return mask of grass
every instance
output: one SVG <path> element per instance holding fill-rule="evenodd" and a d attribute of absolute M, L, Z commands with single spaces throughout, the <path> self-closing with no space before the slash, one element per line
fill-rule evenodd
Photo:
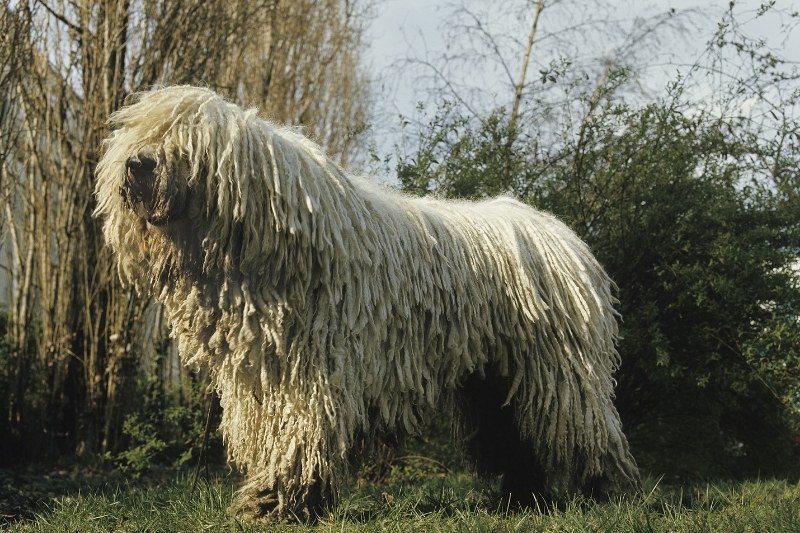
<path fill-rule="evenodd" d="M 230 479 L 220 478 L 200 483 L 193 494 L 191 480 L 186 474 L 167 481 L 150 484 L 123 482 L 90 491 L 59 496 L 41 505 L 30 517 L 5 523 L 2 529 L 14 532 L 56 532 L 239 531 L 245 532 L 270 531 L 377 532 L 437 531 L 612 532 L 800 532 L 800 484 L 777 480 L 699 484 L 691 487 L 668 486 L 647 479 L 644 494 L 630 500 L 602 503 L 576 499 L 557 509 L 543 509 L 515 512 L 494 504 L 486 489 L 466 473 L 448 473 L 396 484 L 379 485 L 363 483 L 353 489 L 327 517 L 315 526 L 301 525 L 260 526 L 232 518 L 225 512 L 233 496 L 234 486 Z"/>

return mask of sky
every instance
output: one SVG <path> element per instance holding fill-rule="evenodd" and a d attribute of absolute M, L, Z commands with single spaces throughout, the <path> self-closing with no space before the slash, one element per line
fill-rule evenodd
<path fill-rule="evenodd" d="M 523 47 L 533 14 L 533 0 L 379 0 L 367 35 L 367 62 L 376 82 L 375 129 L 379 148 L 387 150 L 398 138 L 398 115 L 414 116 L 418 101 L 435 105 L 437 83 L 432 69 L 420 63 L 428 62 L 442 69 L 466 102 L 480 109 L 511 102 L 513 95 L 513 78 L 518 78 Z M 700 57 L 729 4 L 728 0 L 545 0 L 545 8 L 542 14 L 527 77 L 529 81 L 552 59 L 563 55 L 587 62 L 618 49 L 625 49 L 641 67 L 641 94 L 658 94 L 679 71 L 684 71 Z M 764 0 L 736 0 L 734 10 L 748 35 L 764 39 L 778 53 L 800 64 L 800 18 L 787 16 L 789 11 L 800 11 L 800 0 L 775 0 L 773 9 L 764 17 L 754 16 Z M 508 74 L 492 57 L 486 58 L 487 46 L 474 46 L 464 35 L 464 16 L 455 14 L 460 6 L 467 6 L 482 23 L 507 61 Z M 653 19 L 671 9 L 680 16 L 669 19 L 675 28 L 659 37 L 641 41 L 648 44 L 626 46 L 623 36 L 627 33 L 644 32 Z M 441 61 L 444 56 L 451 57 L 449 68 Z"/>

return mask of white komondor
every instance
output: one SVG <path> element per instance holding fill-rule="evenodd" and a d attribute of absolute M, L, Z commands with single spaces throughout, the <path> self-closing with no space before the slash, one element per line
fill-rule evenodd
<path fill-rule="evenodd" d="M 180 86 L 147 92 L 109 118 L 114 128 L 97 168 L 97 214 L 103 218 L 105 239 L 117 254 L 120 277 L 164 303 L 184 363 L 209 368 L 223 408 L 221 427 L 230 459 L 246 471 L 247 479 L 234 507 L 247 515 L 281 519 L 316 516 L 335 501 L 363 453 L 364 444 L 382 436 L 418 434 L 437 412 L 459 422 L 463 438 L 480 471 L 502 475 L 501 490 L 516 502 L 527 503 L 535 496 L 559 498 L 575 492 L 608 495 L 636 489 L 640 479 L 613 403 L 614 370 L 620 362 L 614 343 L 617 330 L 611 281 L 580 239 L 557 219 L 507 197 L 476 203 L 410 197 L 340 170 L 315 144 L 291 129 L 279 127 L 203 88 Z"/>

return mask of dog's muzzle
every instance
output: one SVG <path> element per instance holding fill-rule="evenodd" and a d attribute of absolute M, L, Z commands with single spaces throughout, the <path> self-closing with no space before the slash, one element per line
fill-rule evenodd
<path fill-rule="evenodd" d="M 145 150 L 129 157 L 126 161 L 123 181 L 120 189 L 120 193 L 126 206 L 149 223 L 158 226 L 166 224 L 174 220 L 182 214 L 185 206 L 185 189 L 173 178 L 174 168 L 159 168 L 159 162 L 155 153 Z"/>
<path fill-rule="evenodd" d="M 126 162 L 126 168 L 129 176 L 135 181 L 143 182 L 144 181 L 153 179 L 157 161 L 151 156 L 143 154 L 138 154 L 128 158 Z"/>
<path fill-rule="evenodd" d="M 152 202 L 154 193 L 156 178 L 155 172 L 157 165 L 156 159 L 148 155 L 142 154 L 138 154 L 130 157 L 126 160 L 126 166 L 125 175 L 122 188 L 124 197 L 134 202 L 141 202 L 147 205 Z"/>

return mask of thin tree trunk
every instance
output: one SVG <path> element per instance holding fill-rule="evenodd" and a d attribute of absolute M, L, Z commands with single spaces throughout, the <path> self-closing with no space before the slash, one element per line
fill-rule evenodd
<path fill-rule="evenodd" d="M 524 49 L 523 61 L 518 82 L 515 87 L 514 100 L 509 120 L 510 130 L 513 130 L 518 116 L 521 100 L 525 85 L 527 72 L 531 53 L 537 31 L 538 24 L 544 5 L 544 0 L 537 0 L 525 51 Z"/>

